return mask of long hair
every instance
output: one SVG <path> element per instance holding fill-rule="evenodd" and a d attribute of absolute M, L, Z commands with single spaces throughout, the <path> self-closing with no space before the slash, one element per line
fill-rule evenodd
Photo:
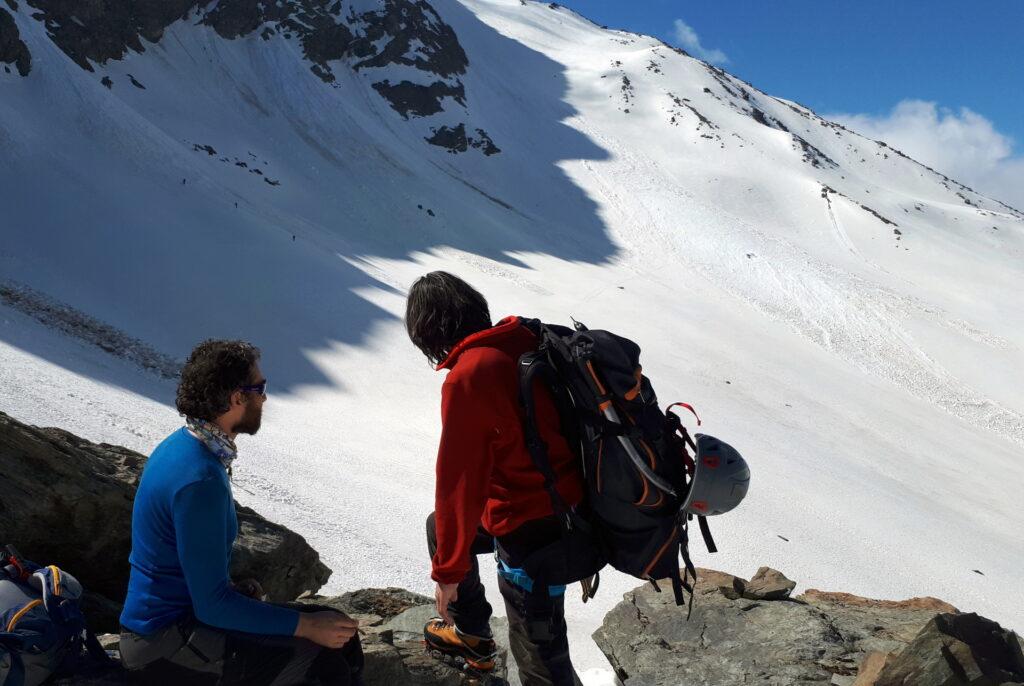
<path fill-rule="evenodd" d="M 456 344 L 469 335 L 491 327 L 492 323 L 486 299 L 470 285 L 458 277 L 443 271 L 434 271 L 419 278 L 412 286 L 408 295 L 405 319 L 406 329 L 413 344 L 420 349 L 432 364 L 437 365 L 446 359 Z"/>
<path fill-rule="evenodd" d="M 212 421 L 229 410 L 231 395 L 241 387 L 251 382 L 252 369 L 260 356 L 260 350 L 248 342 L 234 340 L 210 340 L 202 342 L 193 350 L 182 370 L 176 398 L 178 412 L 185 416 Z"/>

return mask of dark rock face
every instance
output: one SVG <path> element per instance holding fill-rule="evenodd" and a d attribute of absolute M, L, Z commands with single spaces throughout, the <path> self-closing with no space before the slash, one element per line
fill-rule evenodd
<path fill-rule="evenodd" d="M 33 17 L 43 22 L 54 43 L 82 68 L 93 72 L 90 60 L 101 64 L 112 59 L 121 59 L 129 50 L 144 52 L 143 39 L 155 43 L 161 39 L 165 28 L 175 21 L 184 17 L 195 5 L 195 0 L 106 0 L 102 2 L 81 2 L 77 0 L 26 0 L 27 4 L 36 10 Z"/>
<path fill-rule="evenodd" d="M 44 23 L 53 41 L 82 68 L 92 71 L 90 61 L 98 63 L 121 59 L 129 50 L 144 52 L 143 40 L 158 42 L 169 25 L 195 11 L 200 15 L 199 22 L 211 27 L 224 39 L 237 39 L 258 32 L 264 40 L 276 35 L 297 36 L 315 73 L 328 83 L 336 80 L 330 62 L 349 57 L 355 70 L 396 64 L 410 66 L 439 79 L 421 89 L 444 85 L 461 93 L 462 85 L 456 77 L 446 84 L 444 80 L 464 73 L 469 62 L 454 32 L 425 0 L 382 0 L 381 9 L 343 17 L 341 0 L 284 0 L 273 3 L 256 0 L 112 0 L 101 3 L 84 3 L 73 0 L 29 0 L 29 5 L 38 11 L 33 16 Z"/>
<path fill-rule="evenodd" d="M 657 593 L 648 585 L 626 594 L 624 601 L 611 611 L 594 637 L 626 686 L 647 686 L 690 683 L 717 686 L 750 683 L 780 685 L 813 683 L 828 684 L 838 677 L 841 683 L 852 683 L 859 666 L 869 653 L 890 653 L 902 650 L 937 613 L 957 611 L 946 603 L 929 598 L 898 602 L 870 600 L 853 596 L 812 591 L 791 600 L 784 595 L 792 582 L 773 570 L 763 569 L 750 582 L 731 575 L 701 569 L 696 587 L 692 616 L 687 622 L 685 608 L 676 607 L 671 593 Z M 747 590 L 761 599 L 742 597 Z"/>
<path fill-rule="evenodd" d="M 56 564 L 73 573 L 94 596 L 88 599 L 95 630 L 116 630 L 116 618 L 127 587 L 131 541 L 131 512 L 135 492 L 146 457 L 116 445 L 94 444 L 65 431 L 27 426 L 0 412 L 0 542 L 14 544 L 25 557 L 41 564 Z M 298 534 L 264 519 L 248 508 L 238 507 L 239 535 L 233 555 L 231 574 L 236 578 L 254 577 L 260 581 L 272 600 L 290 600 L 307 590 L 317 591 L 330 577 L 330 570 L 320 562 L 318 554 Z"/>
<path fill-rule="evenodd" d="M 432 6 L 421 0 L 384 0 L 383 8 L 377 11 L 350 16 L 350 25 L 362 35 L 352 46 L 353 55 L 365 58 L 354 65 L 356 69 L 402 64 L 446 78 L 465 73 L 469 61 L 452 28 L 443 22 Z M 373 44 L 385 38 L 389 39 L 379 53 L 374 54 Z"/>
<path fill-rule="evenodd" d="M 466 152 L 470 147 L 480 149 L 487 156 L 500 153 L 500 149 L 495 145 L 488 134 L 481 128 L 476 129 L 476 136 L 467 136 L 465 125 L 461 123 L 454 127 L 444 126 L 433 130 L 433 135 L 425 140 L 430 144 L 445 148 L 450 152 L 455 153 Z"/>
<path fill-rule="evenodd" d="M 31 55 L 25 43 L 21 40 L 19 31 L 14 19 L 7 10 L 0 8 L 0 63 L 14 64 L 21 76 L 27 76 L 31 68 Z M 16 9 L 16 5 L 12 5 L 12 9 Z"/>
<path fill-rule="evenodd" d="M 379 8 L 365 12 L 345 11 L 341 0 L 217 0 L 107 0 L 103 2 L 78 2 L 74 0 L 26 0 L 35 11 L 32 16 L 44 24 L 51 39 L 79 66 L 92 72 L 93 65 L 121 59 L 130 51 L 144 52 L 144 41 L 159 42 L 168 26 L 183 19 L 211 27 L 222 39 L 233 40 L 257 34 L 266 41 L 278 36 L 299 41 L 312 73 L 329 85 L 337 80 L 338 62 L 356 71 L 379 69 L 395 65 L 415 69 L 422 75 L 394 83 L 382 77 L 371 85 L 404 119 L 429 116 L 444 111 L 444 100 L 449 97 L 464 108 L 467 102 L 461 77 L 470 63 L 456 35 L 426 0 L 379 0 Z M 30 64 L 28 51 L 18 38 L 16 25 L 6 12 L 0 10 L 0 61 L 14 62 L 26 74 Z M 483 131 L 476 137 L 467 139 L 461 149 L 480 148 L 487 156 L 500 151 Z M 146 87 L 132 78 L 131 83 L 140 89 Z M 110 88 L 114 84 L 104 76 L 103 84 Z M 458 151 L 458 146 L 445 146 Z"/>
<path fill-rule="evenodd" d="M 327 82 L 334 81 L 334 76 L 327 62 L 340 59 L 350 54 L 354 37 L 340 16 L 341 4 L 338 0 L 287 0 L 283 2 L 271 3 L 254 0 L 228 0 L 216 3 L 212 9 L 203 16 L 202 23 L 211 26 L 222 38 L 233 39 L 247 36 L 259 30 L 262 38 L 267 39 L 275 35 L 297 36 L 302 44 L 306 58 L 319 68 L 315 73 Z M 210 4 L 209 0 L 200 0 L 199 6 L 204 7 Z"/>
<path fill-rule="evenodd" d="M 392 84 L 387 80 L 373 84 L 373 88 L 390 103 L 391 107 L 407 120 L 410 116 L 423 117 L 438 113 L 443 111 L 442 98 L 451 97 L 464 106 L 464 91 L 461 83 L 457 86 L 452 86 L 442 81 L 437 81 L 427 86 L 416 84 L 406 80 L 396 84 Z"/>

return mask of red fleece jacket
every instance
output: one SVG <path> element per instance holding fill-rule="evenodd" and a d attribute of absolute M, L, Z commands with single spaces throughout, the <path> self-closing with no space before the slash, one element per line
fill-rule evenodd
<path fill-rule="evenodd" d="M 438 369 L 450 369 L 442 388 L 442 433 L 436 467 L 435 516 L 438 549 L 432 561 L 432 579 L 442 583 L 459 583 L 471 568 L 470 547 L 480 524 L 495 537 L 509 534 L 525 522 L 553 514 L 550 498 L 526 448 L 522 426 L 523 412 L 519 402 L 518 358 L 538 345 L 535 335 L 514 317 L 507 317 L 491 328 L 472 335 L 460 342 Z M 557 490 L 571 507 L 582 499 L 583 485 L 578 465 L 559 429 L 559 416 L 549 393 L 539 386 L 535 390 L 540 434 L 548 446 L 550 460 L 557 479 Z"/>

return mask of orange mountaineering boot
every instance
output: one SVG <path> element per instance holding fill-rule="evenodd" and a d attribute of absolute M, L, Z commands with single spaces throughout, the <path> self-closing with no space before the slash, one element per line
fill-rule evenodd
<path fill-rule="evenodd" d="M 489 672 L 494 669 L 497 649 L 493 638 L 472 635 L 461 632 L 455 626 L 445 623 L 441 618 L 433 618 L 424 626 L 424 637 L 428 650 L 434 657 L 452 664 L 461 670 L 467 668 L 481 672 Z"/>

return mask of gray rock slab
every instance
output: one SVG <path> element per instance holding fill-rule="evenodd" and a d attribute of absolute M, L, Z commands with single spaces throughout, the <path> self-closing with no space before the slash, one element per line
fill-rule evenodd
<path fill-rule="evenodd" d="M 739 577 L 700 569 L 691 616 L 687 621 L 685 607 L 677 607 L 671 593 L 657 593 L 647 584 L 625 594 L 623 601 L 610 612 L 594 637 L 625 686 L 649 686 L 762 684 L 772 686 L 807 684 L 853 683 L 858 667 L 869 651 L 902 650 L 931 618 L 948 605 L 932 599 L 914 599 L 910 601 L 877 601 L 841 594 L 810 592 L 798 598 L 754 599 L 743 597 L 751 585 Z M 755 587 L 772 596 L 792 591 L 791 581 L 766 569 L 753 578 L 764 582 Z"/>

